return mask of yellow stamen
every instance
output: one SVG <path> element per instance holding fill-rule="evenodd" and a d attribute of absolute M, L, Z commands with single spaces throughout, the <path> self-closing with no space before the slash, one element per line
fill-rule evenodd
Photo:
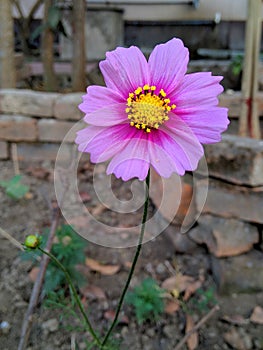
<path fill-rule="evenodd" d="M 177 108 L 175 104 L 170 104 L 170 99 L 165 97 L 167 96 L 166 92 L 162 89 L 155 95 L 156 86 L 146 84 L 142 87 L 140 86 L 133 92 L 129 93 L 129 97 L 127 99 L 127 106 L 128 106 L 125 110 L 131 126 L 135 126 L 139 130 L 143 130 L 149 134 L 153 129 L 158 129 L 165 121 L 169 120 L 169 113 L 172 109 Z"/>
<path fill-rule="evenodd" d="M 162 97 L 166 97 L 166 94 L 162 88 L 159 93 Z"/>
<path fill-rule="evenodd" d="M 135 94 L 138 95 L 142 92 L 142 87 L 139 87 L 135 90 Z"/>

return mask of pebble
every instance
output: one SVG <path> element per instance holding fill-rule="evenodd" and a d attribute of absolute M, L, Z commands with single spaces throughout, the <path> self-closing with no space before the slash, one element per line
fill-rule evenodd
<path fill-rule="evenodd" d="M 121 331 L 121 335 L 124 339 L 125 337 L 129 332 L 129 328 L 127 327 L 123 327 Z"/>
<path fill-rule="evenodd" d="M 159 263 L 156 268 L 156 272 L 159 274 L 162 274 L 167 271 L 167 270 L 166 266 L 162 263 Z"/>
<path fill-rule="evenodd" d="M 11 326 L 10 326 L 9 322 L 5 321 L 2 321 L 0 324 L 0 329 L 1 333 L 6 334 L 8 334 L 10 330 Z"/>
<path fill-rule="evenodd" d="M 43 321 L 42 328 L 43 330 L 49 332 L 53 332 L 57 331 L 59 327 L 59 323 L 57 319 L 53 318 L 54 319 L 50 319 L 44 322 Z"/>
<path fill-rule="evenodd" d="M 152 328 L 150 328 L 146 330 L 147 337 L 148 336 L 151 338 L 155 337 L 155 330 Z"/>
<path fill-rule="evenodd" d="M 165 327 L 164 325 L 163 332 L 167 338 L 171 339 L 175 338 L 175 329 L 174 325 L 166 325 Z"/>

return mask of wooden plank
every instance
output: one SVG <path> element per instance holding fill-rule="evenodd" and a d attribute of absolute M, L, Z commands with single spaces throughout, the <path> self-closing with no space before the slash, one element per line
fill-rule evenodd
<path fill-rule="evenodd" d="M 250 112 L 251 96 L 251 85 L 253 54 L 253 46 L 254 39 L 253 41 L 254 31 L 254 24 L 253 20 L 255 4 L 254 0 L 248 0 L 248 18 L 246 23 L 245 42 L 245 55 L 243 64 L 242 87 L 241 85 L 242 95 L 242 102 L 240 118 L 239 123 L 239 136 L 248 136 L 248 131 L 249 127 L 248 122 L 248 116 Z"/>
<path fill-rule="evenodd" d="M 259 61 L 260 47 L 261 37 L 262 23 L 261 14 L 262 4 L 262 0 L 253 0 L 254 7 L 254 11 L 253 18 L 254 26 L 253 30 L 254 34 L 253 38 L 254 40 L 254 48 L 252 66 L 253 73 L 252 74 L 252 90 L 251 94 L 252 100 L 250 120 L 251 133 L 251 137 L 259 139 L 260 137 L 259 113 L 257 96 L 258 92 L 258 87 Z"/>

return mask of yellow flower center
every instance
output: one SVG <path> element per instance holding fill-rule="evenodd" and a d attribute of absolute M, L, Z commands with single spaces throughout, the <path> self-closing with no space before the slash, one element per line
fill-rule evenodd
<path fill-rule="evenodd" d="M 151 132 L 151 129 L 158 129 L 160 125 L 169 119 L 168 114 L 170 111 L 176 108 L 176 105 L 170 103 L 170 99 L 166 97 L 165 90 L 161 89 L 158 94 L 159 95 L 155 94 L 156 86 L 150 86 L 147 84 L 142 87 L 138 87 L 134 92 L 130 93 L 127 99 L 127 105 L 126 112 L 130 121 L 130 125 L 143 130 L 148 133 Z"/>

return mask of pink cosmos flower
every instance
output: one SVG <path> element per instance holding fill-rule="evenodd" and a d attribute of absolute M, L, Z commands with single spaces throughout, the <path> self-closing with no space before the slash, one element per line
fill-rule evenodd
<path fill-rule="evenodd" d="M 97 86 L 89 86 L 79 107 L 85 114 L 84 121 L 90 125 L 79 131 L 76 140 L 79 151 L 90 153 L 90 160 L 94 163 L 102 162 L 111 159 L 107 169 L 107 174 L 114 174 L 125 181 L 137 176 L 141 180 L 145 179 L 151 165 L 161 177 L 168 177 L 174 172 L 180 175 L 184 174 L 186 170 L 195 170 L 204 152 L 202 144 L 214 143 L 221 140 L 221 133 L 226 129 L 229 122 L 227 116 L 227 109 L 219 107 L 217 96 L 224 90 L 219 83 L 223 77 L 213 76 L 208 72 L 186 74 L 189 57 L 188 50 L 180 39 L 174 38 L 164 44 L 157 45 L 151 54 L 148 61 L 137 47 L 119 48 L 106 54 L 106 60 L 99 63 L 107 87 Z"/>

